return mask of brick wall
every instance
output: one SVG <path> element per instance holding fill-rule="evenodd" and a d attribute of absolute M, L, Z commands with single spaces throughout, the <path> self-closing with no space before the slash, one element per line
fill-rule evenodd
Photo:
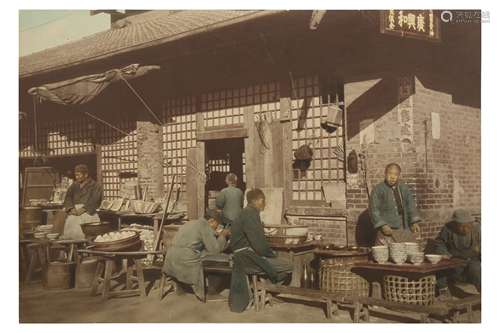
<path fill-rule="evenodd" d="M 435 87 L 451 87 L 452 83 L 441 78 L 426 73 L 416 74 L 415 85 L 415 103 L 416 115 L 415 119 L 417 154 L 417 171 L 418 175 L 417 190 L 417 204 L 420 209 L 424 219 L 422 231 L 424 237 L 435 237 L 442 225 L 448 221 L 454 209 L 460 207 L 469 209 L 475 214 L 480 214 L 481 194 L 480 181 L 481 177 L 480 144 L 480 108 L 460 104 L 453 102 L 461 97 L 448 91 L 438 91 Z"/>

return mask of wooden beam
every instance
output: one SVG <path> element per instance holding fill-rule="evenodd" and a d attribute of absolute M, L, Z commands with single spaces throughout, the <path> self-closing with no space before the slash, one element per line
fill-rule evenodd
<path fill-rule="evenodd" d="M 238 128 L 231 128 L 211 130 L 208 128 L 205 129 L 197 132 L 197 141 L 203 141 L 223 139 L 244 138 L 248 137 L 248 131 L 246 128 L 240 127 Z"/>

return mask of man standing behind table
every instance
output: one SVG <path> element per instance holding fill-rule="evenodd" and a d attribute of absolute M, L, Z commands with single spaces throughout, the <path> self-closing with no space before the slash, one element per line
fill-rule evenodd
<path fill-rule="evenodd" d="M 415 241 L 416 238 L 414 234 L 420 231 L 418 224 L 421 220 L 415 204 L 413 196 L 408 186 L 400 181 L 401 167 L 395 163 L 389 163 L 385 169 L 385 180 L 374 187 L 370 196 L 370 213 L 372 222 L 377 231 L 376 243 L 379 245 L 386 245 L 395 240 L 399 242 L 408 241 Z"/>
<path fill-rule="evenodd" d="M 230 173 L 226 176 L 225 180 L 227 187 L 222 190 L 216 197 L 216 207 L 222 211 L 223 222 L 228 228 L 234 220 L 238 217 L 241 212 L 243 203 L 243 193 L 240 189 L 236 187 L 238 179 L 234 173 Z"/>
<path fill-rule="evenodd" d="M 272 283 L 276 283 L 285 280 L 292 270 L 292 264 L 286 260 L 278 258 L 276 254 L 270 247 L 264 235 L 264 228 L 260 219 L 260 211 L 264 210 L 266 204 L 264 193 L 259 189 L 254 189 L 247 192 L 247 199 L 248 205 L 242 211 L 239 217 L 232 223 L 231 230 L 230 246 L 233 252 L 233 265 L 229 300 L 230 310 L 234 312 L 243 312 L 248 306 L 250 299 L 250 292 L 247 278 L 247 274 L 258 273 L 265 273 Z"/>
<path fill-rule="evenodd" d="M 466 282 L 474 284 L 478 292 L 481 292 L 481 233 L 480 224 L 475 222 L 469 211 L 462 209 L 457 209 L 453 214 L 451 221 L 444 226 L 437 237 L 436 252 L 443 255 L 446 258 L 459 258 L 466 261 L 466 266 L 451 270 L 438 275 L 437 285 L 440 296 L 447 298 L 450 294 L 448 288 L 448 278 L 455 282 Z"/>
<path fill-rule="evenodd" d="M 64 203 L 64 209 L 67 214 L 62 237 L 66 239 L 84 239 L 85 237 L 80 225 L 85 223 L 98 222 L 100 221 L 99 217 L 96 212 L 101 203 L 103 194 L 102 187 L 89 176 L 88 167 L 83 164 L 75 166 L 75 180 L 68 189 Z"/>
<path fill-rule="evenodd" d="M 226 238 L 230 233 L 229 229 L 224 229 L 217 234 L 216 231 L 221 222 L 221 216 L 219 212 L 210 209 L 206 211 L 204 218 L 197 221 L 190 221 L 183 225 L 176 234 L 173 240 L 173 245 L 168 249 L 163 268 L 163 272 L 183 283 L 191 285 L 196 296 L 200 299 L 204 299 L 204 286 L 202 261 L 213 256 L 216 257 L 225 256 L 221 253 L 226 244 Z"/>

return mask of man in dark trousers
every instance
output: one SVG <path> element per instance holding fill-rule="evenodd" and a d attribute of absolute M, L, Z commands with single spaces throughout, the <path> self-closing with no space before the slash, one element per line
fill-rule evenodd
<path fill-rule="evenodd" d="M 266 204 L 264 193 L 259 189 L 252 189 L 247 194 L 247 199 L 248 205 L 242 211 L 238 218 L 232 223 L 231 230 L 230 246 L 233 252 L 233 263 L 229 301 L 231 311 L 236 312 L 243 312 L 248 306 L 250 299 L 250 293 L 247 274 L 258 273 L 264 273 L 272 283 L 276 283 L 285 280 L 292 270 L 292 264 L 286 260 L 278 258 L 276 254 L 270 247 L 264 235 L 264 229 L 260 217 L 260 211 L 264 210 Z"/>
<path fill-rule="evenodd" d="M 409 187 L 400 180 L 401 169 L 399 165 L 395 163 L 389 163 L 385 169 L 385 180 L 374 187 L 370 196 L 370 211 L 371 219 L 375 229 L 378 231 L 376 241 L 377 245 L 387 245 L 393 241 L 402 242 L 411 242 L 416 240 L 415 234 L 419 233 L 420 230 L 418 224 L 421 220 L 418 212 L 416 208 L 415 201 Z"/>
<path fill-rule="evenodd" d="M 451 221 L 443 226 L 436 240 L 436 253 L 444 255 L 445 258 L 459 258 L 466 261 L 466 266 L 447 271 L 442 274 L 438 275 L 437 287 L 440 295 L 444 298 L 449 297 L 448 280 L 452 280 L 452 282 L 466 282 L 474 284 L 478 292 L 481 292 L 481 233 L 480 224 L 475 222 L 469 211 L 462 209 L 457 209 L 453 214 Z"/>

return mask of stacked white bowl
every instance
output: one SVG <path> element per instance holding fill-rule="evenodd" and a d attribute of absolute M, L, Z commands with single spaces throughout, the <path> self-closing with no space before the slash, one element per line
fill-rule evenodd
<path fill-rule="evenodd" d="M 372 248 L 372 254 L 373 258 L 377 263 L 382 264 L 386 263 L 388 261 L 389 257 L 389 248 L 386 246 L 375 246 L 373 247 Z"/>
<path fill-rule="evenodd" d="M 407 260 L 407 256 L 406 247 L 405 243 L 394 243 L 396 242 L 389 244 L 390 256 L 390 257 L 393 262 L 397 264 L 402 264 Z"/>

